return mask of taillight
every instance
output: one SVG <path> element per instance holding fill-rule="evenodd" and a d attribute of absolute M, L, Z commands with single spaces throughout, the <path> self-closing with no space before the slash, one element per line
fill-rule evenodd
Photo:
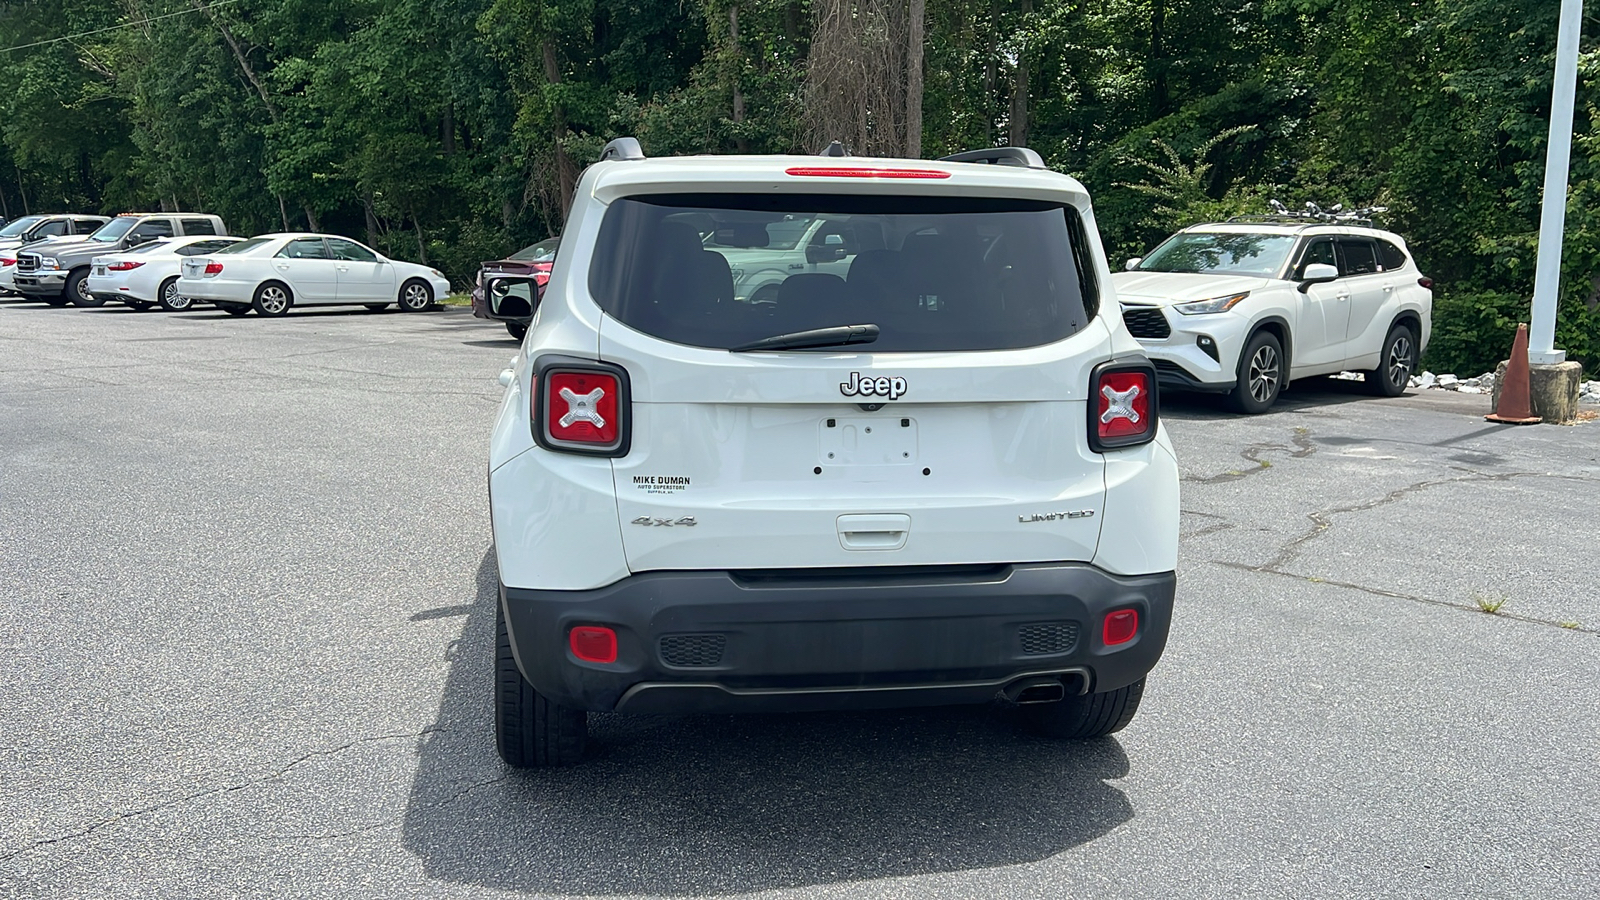
<path fill-rule="evenodd" d="M 1424 276 L 1418 279 L 1418 285 L 1426 289 L 1432 289 L 1434 285 L 1433 279 Z"/>
<path fill-rule="evenodd" d="M 1126 643 L 1136 636 L 1139 623 L 1139 617 L 1137 609 L 1124 609 L 1108 613 L 1103 622 L 1102 638 L 1105 646 L 1113 646 Z"/>
<path fill-rule="evenodd" d="M 1088 432 L 1091 449 L 1100 452 L 1144 444 L 1154 439 L 1157 429 L 1159 410 L 1156 373 L 1149 363 L 1112 363 L 1097 366 L 1091 378 L 1091 389 L 1087 404 L 1089 412 Z"/>
<path fill-rule="evenodd" d="M 939 170 L 904 168 L 866 167 L 792 167 L 785 170 L 787 175 L 806 177 L 841 177 L 903 179 L 947 179 L 951 177 L 950 172 Z"/>
<path fill-rule="evenodd" d="M 213 275 L 220 274 L 223 270 L 223 264 L 213 261 L 208 261 L 204 268 L 204 274 L 209 275 Z"/>
<path fill-rule="evenodd" d="M 14 265 L 16 261 L 15 258 L 0 257 L 0 267 L 4 267 Z"/>
<path fill-rule="evenodd" d="M 565 357 L 549 356 L 536 360 L 533 384 L 533 431 L 537 444 L 549 450 L 613 457 L 627 455 L 630 434 L 631 403 L 627 373 L 622 367 Z"/>
<path fill-rule="evenodd" d="M 569 648 L 578 659 L 593 663 L 607 664 L 616 662 L 618 655 L 618 646 L 616 633 L 612 628 L 600 626 L 576 626 L 569 633 Z"/>
<path fill-rule="evenodd" d="M 110 271 L 115 271 L 120 272 L 133 270 L 145 264 L 141 261 L 123 261 L 110 264 L 107 268 Z"/>

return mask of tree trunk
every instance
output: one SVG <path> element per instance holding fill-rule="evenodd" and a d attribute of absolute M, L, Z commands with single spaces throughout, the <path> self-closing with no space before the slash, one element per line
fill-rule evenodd
<path fill-rule="evenodd" d="M 922 108 L 924 88 L 924 45 L 926 28 L 925 0 L 910 0 L 907 35 L 906 80 L 906 137 L 905 156 L 914 159 L 922 157 L 922 139 L 923 123 Z"/>
<path fill-rule="evenodd" d="M 446 156 L 453 155 L 456 150 L 456 140 L 453 101 L 449 101 L 445 108 L 441 126 L 443 151 Z"/>
<path fill-rule="evenodd" d="M 424 233 L 420 222 L 413 206 L 410 210 L 419 247 L 419 262 L 423 265 L 429 265 L 428 261 Z"/>
<path fill-rule="evenodd" d="M 379 224 L 374 209 L 372 196 L 370 193 L 363 198 L 363 203 L 367 241 L 370 246 L 376 247 L 378 243 Z"/>
<path fill-rule="evenodd" d="M 552 139 L 559 197 L 558 199 L 562 222 L 566 220 L 572 201 L 576 183 L 576 170 L 564 147 L 564 139 L 567 131 L 562 104 L 556 102 L 553 106 Z M 547 37 L 542 43 L 542 60 L 545 79 L 549 85 L 558 85 L 562 81 L 554 41 Z"/>
<path fill-rule="evenodd" d="M 280 209 L 280 213 L 283 231 L 288 232 L 292 230 L 288 219 L 286 202 L 284 197 L 281 193 L 277 193 L 276 196 Z"/>
<path fill-rule="evenodd" d="M 1164 41 L 1165 0 L 1153 0 L 1151 12 L 1151 27 L 1149 68 L 1151 77 L 1151 119 L 1164 117 L 1169 111 L 1170 102 L 1167 76 L 1168 68 L 1165 52 Z"/>
<path fill-rule="evenodd" d="M 1029 78 L 1028 47 L 1025 35 L 1022 43 L 1018 48 L 1014 74 L 1010 121 L 1008 132 L 1008 145 L 1016 147 L 1027 147 L 1029 123 Z M 1021 5 L 1022 18 L 1025 23 L 1033 8 L 1032 0 L 1022 0 Z"/>
<path fill-rule="evenodd" d="M 994 145 L 994 132 L 996 121 L 997 70 L 999 22 L 1000 17 L 999 0 L 991 0 L 989 12 L 987 52 L 985 56 L 983 90 L 984 131 L 984 143 L 985 147 Z"/>
<path fill-rule="evenodd" d="M 266 108 L 271 120 L 276 123 L 279 117 L 277 108 L 247 58 L 239 43 L 226 25 L 213 11 L 209 4 L 202 3 L 198 0 L 194 0 L 194 7 L 204 12 L 217 28 L 230 48 L 246 78 L 255 90 Z"/>
<path fill-rule="evenodd" d="M 320 224 L 314 212 L 308 204 L 303 204 L 303 208 L 310 231 L 315 232 L 321 232 Z"/>
<path fill-rule="evenodd" d="M 738 153 L 748 153 L 748 142 L 740 127 L 745 119 L 745 100 L 741 86 L 743 70 L 743 59 L 739 46 L 738 5 L 736 1 L 729 8 L 730 43 L 732 74 L 732 121 L 735 126 L 735 147 Z"/>

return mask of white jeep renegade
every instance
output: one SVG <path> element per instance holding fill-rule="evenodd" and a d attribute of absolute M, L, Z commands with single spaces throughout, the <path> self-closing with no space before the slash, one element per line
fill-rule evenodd
<path fill-rule="evenodd" d="M 633 139 L 618 139 L 582 177 L 553 270 L 541 297 L 519 278 L 493 278 L 487 287 L 495 317 L 527 316 L 527 296 L 540 297 L 520 354 L 501 379 L 507 386 L 490 447 L 489 488 L 500 584 L 496 686 L 498 752 L 513 767 L 571 764 L 584 754 L 587 712 L 716 713 L 1001 702 L 1019 705 L 1047 735 L 1101 737 L 1127 725 L 1166 642 L 1175 590 L 1179 471 L 1158 417 L 1155 369 L 1120 320 L 1086 190 L 1021 147 L 975 152 L 935 161 L 787 156 L 645 159 Z M 832 268 L 813 272 L 802 255 L 774 292 L 739 296 L 729 258 L 813 234 Z"/>
<path fill-rule="evenodd" d="M 1226 394 L 1237 411 L 1253 414 L 1268 411 L 1291 380 L 1352 370 L 1364 372 L 1368 389 L 1381 396 L 1397 396 L 1405 391 L 1431 334 L 1432 280 L 1421 274 L 1399 235 L 1374 228 L 1358 214 L 1319 213 L 1241 217 L 1226 222 L 1193 226 L 1170 237 L 1146 257 L 1133 259 L 1113 279 L 1127 327 L 1153 360 L 1164 387 Z"/>

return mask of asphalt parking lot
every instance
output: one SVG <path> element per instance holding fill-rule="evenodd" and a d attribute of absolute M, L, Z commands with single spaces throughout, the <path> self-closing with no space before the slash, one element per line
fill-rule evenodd
<path fill-rule="evenodd" d="M 0 301 L 0 897 L 659 897 L 1579 897 L 1600 895 L 1600 599 L 1600 426 L 1512 428 L 1485 424 L 1486 398 L 1434 393 L 1377 401 L 1339 383 L 1292 391 L 1272 414 L 1244 420 L 1205 400 L 1174 399 L 1166 415 L 1185 472 L 1180 611 L 1138 719 L 1113 741 L 1065 745 L 1034 738 L 1007 712 L 991 709 L 762 717 L 596 718 L 596 757 L 578 769 L 526 774 L 502 768 L 493 752 L 489 701 L 494 583 L 484 488 L 487 433 L 501 392 L 494 378 L 516 349 L 501 329 L 458 309 L 426 314 L 311 311 L 280 320 L 68 309 Z"/>

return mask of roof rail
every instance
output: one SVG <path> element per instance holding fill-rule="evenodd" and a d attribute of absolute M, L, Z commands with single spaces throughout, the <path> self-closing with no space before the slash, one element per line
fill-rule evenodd
<path fill-rule="evenodd" d="M 968 162 L 1040 169 L 1047 168 L 1039 154 L 1029 148 L 1008 146 L 968 151 L 938 158 L 939 161 Z"/>
<path fill-rule="evenodd" d="M 825 157 L 830 157 L 837 158 L 849 155 L 840 141 L 832 141 L 828 146 L 821 151 L 818 155 Z"/>
<path fill-rule="evenodd" d="M 633 137 L 621 137 L 608 142 L 603 149 L 600 156 L 600 161 L 615 160 L 622 161 L 641 160 L 646 158 L 637 139 Z"/>

